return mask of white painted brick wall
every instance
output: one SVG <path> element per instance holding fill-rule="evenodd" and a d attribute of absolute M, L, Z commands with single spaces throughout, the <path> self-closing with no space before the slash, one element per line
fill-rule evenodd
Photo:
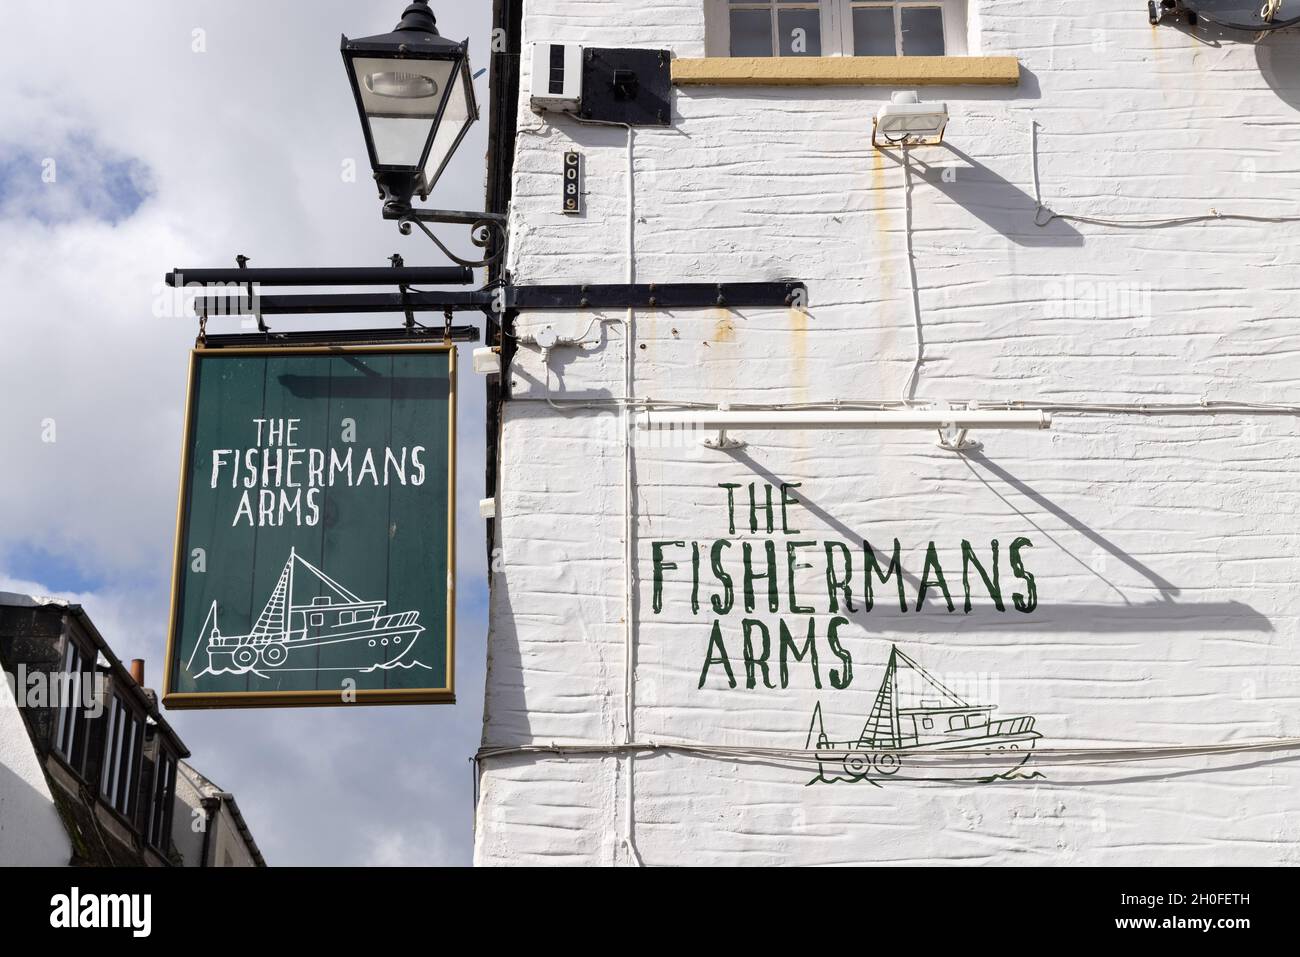
<path fill-rule="evenodd" d="M 982 433 L 983 455 L 963 458 L 936 448 L 931 435 L 902 433 L 748 433 L 739 454 L 640 443 L 635 450 L 635 740 L 801 749 L 817 701 L 833 738 L 858 734 L 893 642 L 937 675 L 984 675 L 1002 716 L 1035 715 L 1042 748 L 1205 744 L 1300 735 L 1300 652 L 1296 647 L 1300 433 L 1294 416 L 1060 414 L 1051 433 Z M 972 0 L 979 49 L 1021 58 L 1020 87 L 922 89 L 951 107 L 948 147 L 913 151 L 914 242 L 926 347 L 917 400 L 1050 403 L 1299 402 L 1300 225 L 1227 220 L 1144 230 L 1035 220 L 1029 123 L 1037 121 L 1043 201 L 1056 212 L 1115 219 L 1300 215 L 1300 33 L 1218 39 L 1147 24 L 1144 4 L 1115 0 L 1084 5 Z M 637 312 L 631 347 L 635 397 L 686 402 L 779 403 L 898 399 L 914 358 L 902 167 L 869 147 L 870 118 L 890 91 L 874 88 L 685 88 L 675 92 L 673 128 L 636 131 L 636 277 L 641 282 L 799 279 L 809 283 L 810 308 Z M 636 848 L 646 864 L 898 862 L 1148 864 L 1297 864 L 1299 770 L 1292 752 L 1039 769 L 1045 777 L 983 784 L 806 785 L 806 769 L 673 754 L 638 757 L 632 766 Z M 499 571 L 494 577 L 484 746 L 617 743 L 624 739 L 623 435 L 614 410 L 549 407 L 540 352 L 525 344 L 509 372 L 515 397 L 504 409 Z M 677 550 L 658 616 L 650 609 L 651 542 L 729 538 L 719 482 L 800 482 L 799 539 L 902 544 L 907 575 L 919 579 L 926 543 L 935 541 L 960 604 L 960 544 L 1029 537 L 1040 605 L 1031 615 L 977 609 L 859 612 L 841 634 L 855 666 L 849 688 L 816 690 L 799 664 L 783 689 L 727 687 L 716 672 L 699 688 L 713 616 L 690 612 L 689 551 Z M 516 282 L 622 282 L 626 273 L 626 133 L 530 113 L 526 57 L 511 232 Z M 484 762 L 476 853 L 479 863 L 623 863 L 629 760 L 596 754 L 513 756 Z M 522 39 L 670 48 L 679 57 L 704 53 L 703 0 L 531 0 Z M 625 331 L 618 311 L 591 328 L 589 314 L 523 316 L 522 335 L 546 324 L 591 342 L 550 355 L 551 396 L 599 401 L 624 395 Z M 559 213 L 561 154 L 569 148 L 586 156 L 587 214 L 575 219 Z M 811 571 L 800 575 L 800 593 L 814 596 L 819 637 L 831 617 Z M 733 659 L 739 659 L 741 617 L 736 611 L 721 624 Z"/>

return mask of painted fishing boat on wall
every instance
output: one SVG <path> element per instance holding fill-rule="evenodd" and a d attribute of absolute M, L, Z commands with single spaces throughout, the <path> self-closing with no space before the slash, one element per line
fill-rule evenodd
<path fill-rule="evenodd" d="M 235 636 L 222 636 L 217 623 L 217 601 L 213 602 L 203 626 L 201 636 L 186 667 L 191 670 L 200 653 L 206 655 L 207 667 L 194 676 L 250 673 L 267 678 L 272 671 L 323 670 L 363 672 L 400 667 L 428 666 L 407 660 L 424 628 L 419 622 L 418 610 L 385 615 L 386 601 L 365 601 L 292 551 L 269 599 L 250 634 Z"/>
<path fill-rule="evenodd" d="M 1012 776 L 1026 764 L 1041 734 L 1034 730 L 1034 716 L 993 719 L 994 705 L 973 705 L 949 689 L 894 645 L 870 715 L 856 741 L 832 742 L 825 733 L 820 702 L 815 708 L 805 748 L 816 751 L 819 773 L 811 783 L 907 780 L 985 782 Z M 923 689 L 912 707 L 900 694 L 900 669 L 914 675 Z"/>

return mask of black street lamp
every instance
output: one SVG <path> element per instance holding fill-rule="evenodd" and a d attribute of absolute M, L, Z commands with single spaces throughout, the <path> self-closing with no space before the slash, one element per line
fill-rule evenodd
<path fill-rule="evenodd" d="M 452 325 L 455 312 L 476 311 L 499 323 L 518 310 L 677 309 L 793 306 L 806 301 L 806 287 L 794 282 L 513 285 L 505 271 L 487 287 L 471 291 L 419 291 L 412 284 L 471 284 L 474 268 L 503 261 L 508 241 L 507 214 L 412 207 L 415 195 L 425 200 L 479 114 L 468 59 L 468 45 L 441 38 L 427 0 L 414 0 L 392 33 L 355 40 L 343 36 L 341 48 L 387 221 L 396 221 L 404 236 L 418 228 L 459 268 L 407 269 L 396 255 L 391 269 L 248 269 L 248 257 L 239 256 L 237 269 L 174 270 L 166 276 L 169 287 L 199 286 L 209 293 L 193 300 L 205 348 L 423 341 L 479 341 L 478 327 Z M 631 122 L 665 126 L 668 109 L 667 51 L 594 51 L 621 57 L 607 71 L 610 102 L 621 103 L 618 90 L 628 88 L 623 65 L 628 57 L 643 58 L 641 90 L 659 84 L 657 99 L 630 114 Z M 405 314 L 403 330 L 364 329 L 299 332 L 271 331 L 264 316 L 342 315 L 360 313 Z M 459 258 L 427 227 L 429 223 L 468 226 L 472 243 L 487 253 L 480 262 Z M 343 287 L 396 285 L 397 293 L 326 293 L 261 295 L 260 285 Z M 258 319 L 258 333 L 207 336 L 207 318 L 251 314 Z M 443 313 L 443 330 L 417 323 L 415 313 Z M 629 115 L 621 106 L 609 119 L 623 122 Z"/>
<path fill-rule="evenodd" d="M 427 0 L 417 0 L 407 7 L 400 22 L 392 33 L 353 40 L 343 37 L 341 49 L 362 123 L 371 164 L 387 212 L 399 215 L 409 212 L 414 194 L 425 200 L 479 113 L 468 62 L 468 41 L 457 43 L 440 36 Z"/>

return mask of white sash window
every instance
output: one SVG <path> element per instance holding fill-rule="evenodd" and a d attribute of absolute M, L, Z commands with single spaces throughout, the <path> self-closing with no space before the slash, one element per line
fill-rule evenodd
<path fill-rule="evenodd" d="M 830 56 L 929 56 L 966 54 L 966 0 L 908 0 L 904 2 L 882 2 L 878 0 L 708 0 L 709 53 L 715 56 L 753 57 Z"/>

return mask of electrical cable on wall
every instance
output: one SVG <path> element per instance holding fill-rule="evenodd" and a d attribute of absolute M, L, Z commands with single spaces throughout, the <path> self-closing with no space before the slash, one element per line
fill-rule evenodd
<path fill-rule="evenodd" d="M 475 756 L 476 761 L 526 755 L 564 757 L 590 754 L 649 753 L 680 753 L 724 760 L 756 760 L 783 761 L 799 766 L 815 763 L 828 755 L 825 749 L 770 748 L 647 741 L 620 745 L 598 744 L 544 744 L 481 749 Z M 1300 737 L 1284 737 L 1251 742 L 1158 746 L 1053 748 L 1035 748 L 1032 753 L 1033 764 L 1047 766 L 1097 767 L 1176 758 L 1225 756 L 1300 750 Z M 956 752 L 931 752 L 923 757 L 911 754 L 909 758 L 928 768 L 971 768 L 979 758 L 1005 759 L 1005 752 L 994 748 L 980 749 L 971 748 Z"/>
<path fill-rule="evenodd" d="M 902 401 L 904 406 L 910 406 L 914 397 L 924 353 L 924 339 L 921 315 L 913 236 L 912 181 L 909 152 L 905 146 L 902 150 L 905 185 L 904 193 L 905 205 L 905 225 L 906 249 L 911 301 L 914 322 L 915 340 L 915 359 L 908 377 L 903 386 Z"/>
<path fill-rule="evenodd" d="M 1055 220 L 1117 228 L 1148 229 L 1159 229 L 1221 221 L 1234 221 L 1275 224 L 1290 222 L 1300 222 L 1300 215 L 1290 216 L 1264 216 L 1230 213 L 1222 213 L 1212 209 L 1210 213 L 1168 218 L 1139 218 L 1118 220 L 1074 214 L 1060 214 L 1043 205 L 1038 164 L 1038 122 L 1031 119 L 1030 124 L 1031 154 L 1031 164 L 1036 207 L 1034 221 L 1036 227 L 1045 228 Z"/>

